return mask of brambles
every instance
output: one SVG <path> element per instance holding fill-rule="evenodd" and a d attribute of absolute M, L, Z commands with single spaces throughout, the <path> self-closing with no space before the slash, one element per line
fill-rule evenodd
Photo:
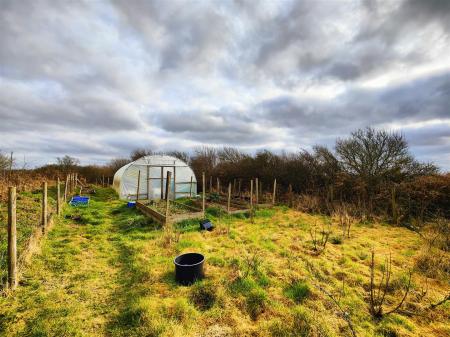
<path fill-rule="evenodd" d="M 383 306 L 386 300 L 386 296 L 392 286 L 391 282 L 392 270 L 392 261 L 391 254 L 385 261 L 384 267 L 382 271 L 382 277 L 378 286 L 375 283 L 375 253 L 373 249 L 371 254 L 370 273 L 370 290 L 369 294 L 370 304 L 369 311 L 373 318 L 377 319 L 381 319 L 384 315 L 388 315 L 393 313 L 399 310 L 406 299 L 409 292 L 411 286 L 411 282 L 412 272 L 410 271 L 406 286 L 405 287 L 405 292 L 400 302 L 395 306 L 391 309 L 385 312 Z"/>

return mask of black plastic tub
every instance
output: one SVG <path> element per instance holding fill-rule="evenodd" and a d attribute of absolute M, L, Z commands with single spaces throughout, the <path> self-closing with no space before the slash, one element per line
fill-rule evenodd
<path fill-rule="evenodd" d="M 193 283 L 197 280 L 203 279 L 204 275 L 203 267 L 205 259 L 203 255 L 198 253 L 187 253 L 178 256 L 174 259 L 175 269 L 175 278 L 178 283 L 184 285 L 189 285 Z"/>

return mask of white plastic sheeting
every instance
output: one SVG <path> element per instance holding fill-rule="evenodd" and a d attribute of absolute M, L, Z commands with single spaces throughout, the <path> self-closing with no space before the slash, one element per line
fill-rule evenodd
<path fill-rule="evenodd" d="M 136 200 L 139 170 L 140 172 L 139 199 L 157 199 L 164 198 L 167 172 L 171 171 L 171 189 L 169 197 L 173 198 L 175 194 L 176 198 L 189 197 L 191 190 L 191 176 L 192 178 L 192 195 L 196 195 L 197 191 L 197 181 L 194 173 L 190 167 L 183 161 L 172 156 L 160 155 L 153 155 L 143 157 L 122 167 L 115 173 L 114 177 L 113 186 L 121 199 L 130 200 Z"/>

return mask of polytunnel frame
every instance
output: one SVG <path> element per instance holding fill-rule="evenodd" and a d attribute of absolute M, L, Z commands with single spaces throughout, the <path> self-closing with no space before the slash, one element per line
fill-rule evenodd
<path fill-rule="evenodd" d="M 150 200 L 150 180 L 160 180 L 160 199 L 162 200 L 167 198 L 164 194 L 164 168 L 173 168 L 173 189 L 169 193 L 169 198 L 172 192 L 173 200 L 177 200 L 176 199 L 177 194 L 186 194 L 192 197 L 193 184 L 194 184 L 192 175 L 190 182 L 176 182 L 176 168 L 186 167 L 190 168 L 188 164 L 182 165 L 147 164 L 134 164 L 134 166 L 146 167 L 147 171 L 147 179 L 146 177 L 147 183 L 146 182 L 147 190 L 147 200 Z M 177 193 L 176 186 L 178 184 L 190 184 L 190 191 L 186 192 L 178 191 Z M 160 177 L 149 177 L 150 173 L 150 168 L 160 168 L 161 173 Z M 138 170 L 139 173 L 136 194 L 136 200 L 140 200 L 141 193 L 139 193 L 140 189 L 140 170 Z M 133 162 L 129 165 L 133 167 Z M 128 196 L 134 196 L 132 193 Z"/>

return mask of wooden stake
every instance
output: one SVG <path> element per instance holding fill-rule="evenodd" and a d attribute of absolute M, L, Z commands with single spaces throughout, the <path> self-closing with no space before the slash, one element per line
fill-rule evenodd
<path fill-rule="evenodd" d="M 250 214 L 251 220 L 253 223 L 253 178 L 250 183 Z"/>
<path fill-rule="evenodd" d="M 64 201 L 66 204 L 67 200 L 68 189 L 69 179 L 69 174 L 68 176 L 67 174 L 65 183 L 64 196 Z"/>
<path fill-rule="evenodd" d="M 255 199 L 256 203 L 256 207 L 259 203 L 259 181 L 257 177 L 255 180 L 255 193 L 256 199 L 255 197 L 256 201 Z"/>
<path fill-rule="evenodd" d="M 261 202 L 264 202 L 262 201 L 263 197 L 263 188 L 262 181 L 260 181 L 259 184 L 259 191 Z"/>
<path fill-rule="evenodd" d="M 166 212 L 165 210 L 166 223 L 167 225 L 169 218 L 169 210 L 170 198 L 169 196 L 171 180 L 171 172 L 169 171 L 167 171 L 166 186 L 166 192 L 165 190 L 166 198 Z"/>
<path fill-rule="evenodd" d="M 149 177 L 150 173 L 150 168 L 151 167 L 147 166 L 147 200 L 150 200 L 150 175 Z M 109 181 L 109 178 L 108 179 Z"/>
<path fill-rule="evenodd" d="M 57 211 L 57 215 L 60 215 L 61 213 L 61 203 L 60 186 L 60 180 L 58 176 L 57 181 Z"/>
<path fill-rule="evenodd" d="M 42 230 L 45 231 L 47 226 L 47 221 L 48 217 L 47 216 L 48 212 L 47 201 L 47 183 L 45 180 L 42 185 L 42 211 L 41 218 Z"/>
<path fill-rule="evenodd" d="M 292 207 L 292 184 L 289 184 L 289 207 Z"/>
<path fill-rule="evenodd" d="M 140 170 L 138 171 L 137 186 L 136 197 L 136 201 L 140 200 L 139 199 L 140 185 L 140 178 L 141 172 Z"/>
<path fill-rule="evenodd" d="M 206 183 L 205 178 L 205 172 L 203 172 L 202 175 L 202 206 L 203 216 L 205 216 L 205 193 L 206 189 L 205 184 Z"/>
<path fill-rule="evenodd" d="M 274 179 L 273 188 L 272 203 L 274 205 L 275 205 L 276 197 L 276 184 L 277 186 L 276 178 Z"/>
<path fill-rule="evenodd" d="M 174 165 L 173 169 L 174 173 L 173 171 L 174 180 L 173 195 L 173 200 L 176 200 L 176 168 Z"/>
<path fill-rule="evenodd" d="M 9 187 L 8 213 L 8 284 L 10 289 L 13 290 L 17 287 L 17 245 L 16 222 L 16 187 Z"/>
<path fill-rule="evenodd" d="M 164 198 L 164 179 L 163 168 L 161 165 L 161 170 L 160 187 L 160 199 L 163 200 Z"/>
<path fill-rule="evenodd" d="M 230 209 L 231 197 L 231 183 L 230 181 L 228 188 L 228 197 L 227 208 L 227 212 L 230 213 Z"/>
<path fill-rule="evenodd" d="M 193 183 L 193 176 L 191 176 L 190 183 L 190 192 L 189 193 L 190 197 L 192 197 L 192 193 Z"/>

